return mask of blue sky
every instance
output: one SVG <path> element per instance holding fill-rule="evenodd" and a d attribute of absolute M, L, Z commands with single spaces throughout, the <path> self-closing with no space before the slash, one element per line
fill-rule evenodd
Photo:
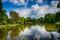
<path fill-rule="evenodd" d="M 16 11 L 18 13 L 20 14 L 18 15 L 25 17 L 25 18 L 28 17 L 35 18 L 44 17 L 45 14 L 50 13 L 55 13 L 59 11 L 60 11 L 60 8 L 57 8 L 57 4 L 60 2 L 56 0 L 2 0 L 3 4 L 2 2 L 3 6 L 3 10 L 4 8 L 7 12 L 5 13 L 10 17 L 9 15 L 11 10 Z"/>

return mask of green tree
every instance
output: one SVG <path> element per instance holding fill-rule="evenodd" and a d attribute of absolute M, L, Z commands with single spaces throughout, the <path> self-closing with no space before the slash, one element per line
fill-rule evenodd
<path fill-rule="evenodd" d="M 56 21 L 60 21 L 60 12 L 57 12 L 56 15 Z"/>
<path fill-rule="evenodd" d="M 31 18 L 30 17 L 26 17 L 28 18 L 25 18 L 25 23 L 31 22 Z"/>
<path fill-rule="evenodd" d="M 18 15 L 19 14 L 13 11 L 11 11 L 10 14 L 11 18 L 13 23 L 18 23 L 20 20 L 20 16 Z"/>
<path fill-rule="evenodd" d="M 0 24 L 6 24 L 7 22 L 8 16 L 6 15 L 6 11 L 4 10 L 2 10 L 2 4 L 1 0 L 0 1 Z"/>
<path fill-rule="evenodd" d="M 8 21 L 7 19 L 8 24 L 12 24 L 13 23 L 11 19 L 12 18 L 8 18 Z"/>
<path fill-rule="evenodd" d="M 45 17 L 45 22 L 48 23 L 55 23 L 56 19 L 56 15 L 54 14 L 46 14 Z"/>
<path fill-rule="evenodd" d="M 44 23 L 44 19 L 45 18 L 41 17 L 37 20 L 39 20 L 39 22 Z"/>
<path fill-rule="evenodd" d="M 60 1 L 57 6 L 59 9 L 60 7 Z"/>
<path fill-rule="evenodd" d="M 60 21 L 60 12 L 57 12 L 56 15 L 56 21 Z M 60 8 L 60 1 L 57 6 L 57 8 Z"/>
<path fill-rule="evenodd" d="M 25 24 L 25 18 L 24 17 L 20 17 L 20 22 L 21 24 Z"/>
<path fill-rule="evenodd" d="M 31 22 L 36 23 L 37 21 L 35 18 L 31 18 Z"/>
<path fill-rule="evenodd" d="M 4 10 L 3 9 L 0 13 L 0 24 L 7 24 L 8 15 L 7 17 L 6 12 L 5 10 Z"/>
<path fill-rule="evenodd" d="M 0 12 L 2 9 L 2 4 L 1 0 L 0 1 Z"/>

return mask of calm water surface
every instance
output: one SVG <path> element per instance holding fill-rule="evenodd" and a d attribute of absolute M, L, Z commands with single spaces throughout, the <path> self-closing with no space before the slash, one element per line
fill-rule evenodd
<path fill-rule="evenodd" d="M 5 29 L 1 30 L 0 31 L 0 40 L 60 40 L 60 33 L 56 32 L 57 27 L 56 29 L 55 25 L 53 25 L 47 24 L 49 25 L 45 24 L 47 25 L 19 25 L 19 27 L 17 26 L 18 27 L 14 27 L 8 30 L 3 30 Z"/>

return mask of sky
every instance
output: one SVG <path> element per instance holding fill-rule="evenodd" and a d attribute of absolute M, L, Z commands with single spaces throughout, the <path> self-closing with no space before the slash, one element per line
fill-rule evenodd
<path fill-rule="evenodd" d="M 60 2 L 57 0 L 2 0 L 3 9 L 7 11 L 6 13 L 8 16 L 9 18 L 10 16 L 10 11 L 14 11 L 18 13 L 19 15 L 20 16 L 25 18 L 29 17 L 34 18 L 38 18 L 43 17 L 48 13 L 54 14 L 55 13 L 59 11 L 60 11 L 60 8 L 57 8 L 57 4 Z"/>

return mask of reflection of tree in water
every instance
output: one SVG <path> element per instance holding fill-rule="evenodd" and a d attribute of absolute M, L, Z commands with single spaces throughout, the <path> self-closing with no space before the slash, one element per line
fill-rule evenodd
<path fill-rule="evenodd" d="M 58 24 L 55 26 L 58 28 L 57 30 L 60 33 L 60 24 Z M 59 1 L 58 5 L 57 5 L 57 8 L 60 8 L 60 0 Z M 58 17 L 60 23 L 60 18 L 59 17 L 60 15 Z M 60 13 L 59 13 L 60 14 Z"/>
<path fill-rule="evenodd" d="M 60 33 L 60 25 L 57 24 L 56 27 L 58 32 Z"/>
<path fill-rule="evenodd" d="M 22 31 L 24 31 L 25 27 L 25 25 L 20 25 L 21 32 Z"/>
<path fill-rule="evenodd" d="M 14 27 L 11 29 L 11 33 L 10 34 L 11 40 L 13 40 L 13 38 L 19 36 L 20 31 L 25 31 L 23 30 L 27 27 L 24 25 L 21 25 Z"/>
<path fill-rule="evenodd" d="M 8 36 L 8 31 L 6 30 L 1 30 L 0 28 L 0 40 L 6 40 L 7 34 Z"/>
<path fill-rule="evenodd" d="M 10 34 L 11 40 L 13 40 L 14 37 L 18 36 L 20 31 L 18 27 L 16 27 L 12 29 Z"/>
<path fill-rule="evenodd" d="M 54 36 L 51 32 L 51 40 L 54 40 Z"/>
<path fill-rule="evenodd" d="M 56 31 L 56 29 L 57 29 L 55 24 L 45 24 L 45 27 L 47 31 Z"/>
<path fill-rule="evenodd" d="M 26 27 L 31 28 L 32 25 L 30 24 L 28 25 L 26 25 Z"/>

